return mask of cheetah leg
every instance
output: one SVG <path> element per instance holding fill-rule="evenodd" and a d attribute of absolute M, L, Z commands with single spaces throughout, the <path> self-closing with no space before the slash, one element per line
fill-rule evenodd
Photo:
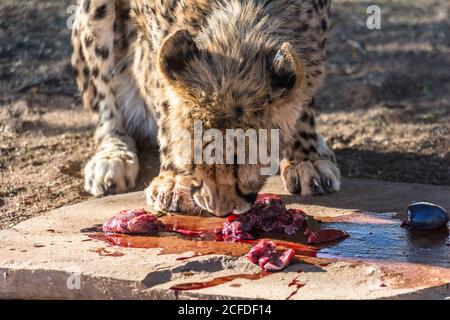
<path fill-rule="evenodd" d="M 283 158 L 280 165 L 280 171 L 286 189 L 293 194 L 300 194 L 305 196 L 322 194 L 334 192 L 340 189 L 340 172 L 333 152 L 326 144 L 322 136 L 316 133 L 313 107 L 314 105 L 314 98 L 308 106 L 303 108 L 300 118 L 297 120 L 296 131 L 294 138 L 283 151 Z"/>
<path fill-rule="evenodd" d="M 193 213 L 198 212 L 198 208 L 194 203 L 191 195 L 192 181 L 192 177 L 188 174 L 183 173 L 178 170 L 174 164 L 174 160 L 171 153 L 171 146 L 177 144 L 171 140 L 167 134 L 166 125 L 169 121 L 167 112 L 161 109 L 161 116 L 159 120 L 158 140 L 159 140 L 161 166 L 159 175 L 153 179 L 150 185 L 145 192 L 148 204 L 157 210 L 176 212 L 182 212 Z"/>
<path fill-rule="evenodd" d="M 126 133 L 122 117 L 112 84 L 114 80 L 114 64 L 121 60 L 114 56 L 114 34 L 113 27 L 116 17 L 116 2 L 107 0 L 84 0 L 79 7 L 72 38 L 74 51 L 72 59 L 72 63 L 76 71 L 78 83 L 85 107 L 94 109 L 99 112 L 99 122 L 95 134 L 95 139 L 97 146 L 97 151 L 87 164 L 85 168 L 85 190 L 96 196 L 100 196 L 122 192 L 134 187 L 139 168 L 139 164 L 137 156 L 135 142 L 131 136 Z"/>

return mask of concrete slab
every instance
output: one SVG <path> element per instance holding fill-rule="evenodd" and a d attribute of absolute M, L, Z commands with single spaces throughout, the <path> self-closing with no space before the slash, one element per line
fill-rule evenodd
<path fill-rule="evenodd" d="M 251 299 L 367 299 L 384 298 L 421 299 L 426 298 L 441 299 L 450 296 L 450 240 L 448 230 L 424 234 L 414 234 L 400 227 L 405 208 L 412 201 L 426 200 L 450 209 L 450 188 L 446 186 L 435 186 L 395 183 L 370 180 L 343 180 L 343 190 L 335 194 L 318 197 L 299 197 L 285 194 L 279 178 L 275 177 L 268 181 L 265 191 L 284 194 L 288 206 L 301 208 L 308 214 L 321 220 L 325 227 L 338 227 L 350 233 L 350 238 L 335 244 L 320 248 L 315 257 L 297 255 L 297 262 L 282 272 L 266 275 L 239 255 L 250 248 L 245 244 L 221 244 L 217 247 L 210 243 L 166 237 L 158 238 L 151 248 L 138 247 L 151 237 L 126 238 L 120 239 L 130 247 L 113 246 L 110 239 L 100 239 L 79 230 L 103 222 L 121 209 L 146 207 L 142 192 L 98 199 L 59 209 L 24 222 L 9 230 L 0 231 L 0 298 L 67 299 L 172 299 L 177 298 L 230 299 L 240 298 Z M 198 223 L 203 228 L 212 228 L 223 221 L 215 218 L 200 218 Z M 193 283 L 190 288 L 218 284 L 203 289 L 180 291 L 172 288 L 182 288 L 185 283 Z M 183 217 L 176 216 L 168 218 L 183 221 Z M 284 240 L 299 241 L 294 238 Z"/>

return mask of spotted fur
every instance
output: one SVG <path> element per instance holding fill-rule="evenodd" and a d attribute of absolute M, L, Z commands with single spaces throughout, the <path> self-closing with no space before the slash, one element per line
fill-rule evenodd
<path fill-rule="evenodd" d="M 99 122 L 95 137 L 99 147 L 97 152 L 86 167 L 86 190 L 96 195 L 126 191 L 134 185 L 138 172 L 137 148 L 148 143 L 159 143 L 161 167 L 159 176 L 153 180 L 146 192 L 148 201 L 157 209 L 176 211 L 206 210 L 217 215 L 225 215 L 234 210 L 241 213 L 248 210 L 267 177 L 260 176 L 260 165 L 186 165 L 180 156 L 186 148 L 181 139 L 180 129 L 192 130 L 194 120 L 201 120 L 204 127 L 224 130 L 228 128 L 280 129 L 282 154 L 280 172 L 287 189 L 293 193 L 308 195 L 337 191 L 340 185 L 340 174 L 333 154 L 315 128 L 314 107 L 314 96 L 324 76 L 325 47 L 330 25 L 330 0 L 81 0 L 72 36 L 74 51 L 72 60 L 84 106 L 99 112 Z"/>

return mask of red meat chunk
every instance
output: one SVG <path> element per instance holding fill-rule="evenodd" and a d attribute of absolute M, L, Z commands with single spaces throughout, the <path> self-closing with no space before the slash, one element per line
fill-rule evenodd
<path fill-rule="evenodd" d="M 123 210 L 117 215 L 111 218 L 104 223 L 102 228 L 105 233 L 150 233 L 156 232 L 164 230 L 164 225 L 152 214 L 148 212 L 143 209 L 139 209 L 135 210 Z"/>
<path fill-rule="evenodd" d="M 251 210 L 243 215 L 231 215 L 224 224 L 222 228 L 216 231 L 221 234 L 224 241 L 236 241 L 250 239 L 254 239 L 251 231 L 258 230 L 268 232 L 283 232 L 289 235 L 293 235 L 306 224 L 306 219 L 304 213 L 298 209 L 291 209 L 287 210 L 282 199 L 278 196 L 270 194 L 260 194 Z"/>
<path fill-rule="evenodd" d="M 237 219 L 235 221 L 225 222 L 222 228 L 217 229 L 216 232 L 222 235 L 222 240 L 230 242 L 235 241 L 243 240 L 254 239 L 253 235 L 249 233 L 251 232 L 254 226 L 254 222 L 250 220 L 244 221 L 242 222 Z"/>
<path fill-rule="evenodd" d="M 265 240 L 261 240 L 250 250 L 246 256 L 248 260 L 255 264 L 257 264 L 266 271 L 270 271 L 272 272 L 281 270 L 288 266 L 290 262 L 295 255 L 295 251 L 293 249 L 289 249 L 284 251 L 277 251 L 276 246 L 274 242 Z"/>
<path fill-rule="evenodd" d="M 308 242 L 310 244 L 320 244 L 328 242 L 331 242 L 336 240 L 345 238 L 349 236 L 349 234 L 344 231 L 336 229 L 323 229 L 318 231 L 309 233 Z"/>

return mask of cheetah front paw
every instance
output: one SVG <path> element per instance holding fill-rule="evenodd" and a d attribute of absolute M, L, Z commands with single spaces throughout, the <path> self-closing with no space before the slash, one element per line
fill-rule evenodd
<path fill-rule="evenodd" d="M 335 163 L 331 161 L 322 159 L 313 162 L 309 161 L 303 161 L 297 164 L 292 163 L 284 159 L 281 163 L 280 167 L 281 171 L 281 175 L 286 189 L 293 194 L 300 194 L 304 196 L 317 195 L 334 192 L 340 190 L 340 173 L 339 169 Z"/>
<path fill-rule="evenodd" d="M 91 158 L 85 168 L 85 190 L 95 196 L 112 195 L 112 194 L 123 193 L 129 189 L 134 188 L 139 169 L 139 163 L 137 155 L 134 152 L 126 150 L 116 150 L 113 152 L 104 152 L 100 151 Z"/>
<path fill-rule="evenodd" d="M 175 212 L 194 212 L 199 209 L 194 203 L 191 196 L 191 178 L 184 176 L 175 176 L 170 175 L 166 176 L 161 176 L 155 177 L 150 185 L 146 190 L 146 195 L 147 203 L 156 210 Z"/>

